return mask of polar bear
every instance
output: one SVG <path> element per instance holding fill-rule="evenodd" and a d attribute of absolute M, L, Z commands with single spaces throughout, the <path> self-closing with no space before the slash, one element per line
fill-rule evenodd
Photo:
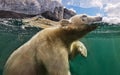
<path fill-rule="evenodd" d="M 4 70 L 4 75 L 70 75 L 69 64 L 69 54 L 71 54 L 72 50 L 72 45 L 74 45 L 74 41 L 78 40 L 91 31 L 93 31 L 98 26 L 94 25 L 90 25 L 94 22 L 97 22 L 102 20 L 102 17 L 96 16 L 78 15 L 76 15 L 71 18 L 71 19 L 67 21 L 68 23 L 69 24 L 58 27 L 54 27 L 43 29 L 43 30 L 39 32 L 35 35 L 27 42 L 13 52 L 8 59 L 5 65 Z M 74 49 L 73 50 L 74 52 Z M 73 54 L 74 56 L 74 53 Z"/>

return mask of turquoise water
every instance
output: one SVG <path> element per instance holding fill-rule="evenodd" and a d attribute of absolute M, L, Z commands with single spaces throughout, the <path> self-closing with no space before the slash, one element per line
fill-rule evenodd
<path fill-rule="evenodd" d="M 72 75 L 120 75 L 120 26 L 116 25 L 116 26 L 109 25 L 109 26 L 104 25 L 102 26 L 95 31 L 92 32 L 86 36 L 82 39 L 80 40 L 84 43 L 88 50 L 88 56 L 89 57 L 85 58 L 81 56 L 80 55 L 76 56 L 76 58 L 70 61 L 70 63 Z"/>
<path fill-rule="evenodd" d="M 88 51 L 88 56 L 89 57 L 85 58 L 80 55 L 77 55 L 74 59 L 70 60 L 70 68 L 72 75 L 120 75 L 120 40 L 120 26 L 118 25 L 112 25 L 102 24 L 102 26 L 99 26 L 98 29 L 90 33 L 80 40 L 85 44 L 85 45 Z M 9 56 L 13 51 L 14 50 L 30 39 L 34 34 L 40 30 L 39 28 L 31 27 L 27 27 L 26 29 L 22 29 L 21 25 L 25 25 L 22 23 L 21 24 L 21 20 L 15 21 L 17 20 L 10 20 L 6 22 L 2 21 L 0 21 L 0 75 L 2 75 L 2 73 L 3 67 L 6 61 Z"/>
<path fill-rule="evenodd" d="M 76 56 L 76 58 L 72 60 L 71 60 L 70 64 L 71 66 L 71 70 L 73 74 L 74 75 L 120 75 L 120 38 L 85 38 L 82 40 L 86 46 L 88 50 L 88 57 L 86 59 L 80 56 L 81 55 Z"/>

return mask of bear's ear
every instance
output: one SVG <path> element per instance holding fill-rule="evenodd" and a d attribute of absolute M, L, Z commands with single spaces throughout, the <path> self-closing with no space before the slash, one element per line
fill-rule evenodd
<path fill-rule="evenodd" d="M 61 26 L 66 26 L 70 24 L 71 24 L 69 20 L 65 19 L 63 19 L 59 21 Z"/>

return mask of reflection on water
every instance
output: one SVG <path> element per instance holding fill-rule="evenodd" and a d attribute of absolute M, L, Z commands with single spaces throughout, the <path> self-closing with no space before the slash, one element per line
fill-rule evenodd
<path fill-rule="evenodd" d="M 88 56 L 89 57 L 85 58 L 79 55 L 74 58 L 76 59 L 72 59 L 70 62 L 70 69 L 72 73 L 72 75 L 120 75 L 120 45 L 120 26 L 118 25 L 110 25 L 102 24 L 102 25 L 98 27 L 98 29 L 90 33 L 80 40 L 84 43 L 88 50 Z M 13 20 L 9 19 L 11 20 L 0 20 L 0 75 L 2 75 L 2 73 L 3 67 L 7 59 L 12 52 L 21 45 L 28 40 L 37 32 L 41 29 L 33 27 L 28 27 L 25 29 L 22 28 L 23 23 L 22 22 L 21 20 Z"/>

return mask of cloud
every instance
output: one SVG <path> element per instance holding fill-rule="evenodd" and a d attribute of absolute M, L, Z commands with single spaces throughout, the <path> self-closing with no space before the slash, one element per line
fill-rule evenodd
<path fill-rule="evenodd" d="M 103 17 L 103 22 L 106 22 L 116 24 L 120 23 L 120 18 L 118 17 Z"/>
<path fill-rule="evenodd" d="M 93 7 L 96 7 L 103 8 L 103 4 L 101 0 L 91 0 L 93 1 L 88 0 L 90 1 L 90 5 Z M 88 4 L 88 6 L 89 6 L 89 5 Z"/>
<path fill-rule="evenodd" d="M 120 3 L 116 3 L 118 4 L 107 4 L 107 5 L 104 9 L 104 10 L 107 14 L 107 16 L 112 17 L 116 16 L 114 17 L 120 17 Z"/>
<path fill-rule="evenodd" d="M 76 10 L 73 8 L 68 9 L 76 13 Z"/>
<path fill-rule="evenodd" d="M 111 23 L 120 23 L 120 2 L 119 2 L 115 4 L 108 3 L 110 4 L 107 4 L 105 8 L 104 7 L 104 11 L 108 14 L 106 14 L 106 17 L 104 17 L 104 21 Z"/>
<path fill-rule="evenodd" d="M 66 5 L 70 5 L 77 6 L 81 7 L 86 8 L 96 7 L 103 8 L 104 5 L 111 3 L 111 4 L 115 4 L 120 2 L 120 0 L 63 0 L 66 1 L 62 4 Z"/>
<path fill-rule="evenodd" d="M 102 2 L 100 1 L 102 0 L 69 0 L 66 4 L 66 5 L 70 5 L 77 6 L 85 8 L 95 7 L 99 7 L 102 8 L 103 6 Z M 65 4 L 65 3 L 64 2 L 64 4 Z"/>
<path fill-rule="evenodd" d="M 96 16 L 104 16 L 100 13 L 97 13 Z"/>
<path fill-rule="evenodd" d="M 50 0 L 53 1 L 58 1 L 56 2 L 62 3 L 62 0 Z"/>
<path fill-rule="evenodd" d="M 84 8 L 89 8 L 96 7 L 100 8 L 100 10 L 104 12 L 104 14 L 102 13 L 103 14 L 99 13 L 95 14 L 96 15 L 102 16 L 101 15 L 104 17 L 103 21 L 105 22 L 116 23 L 120 23 L 120 0 L 70 0 L 65 4 L 69 5 L 76 6 Z"/>

